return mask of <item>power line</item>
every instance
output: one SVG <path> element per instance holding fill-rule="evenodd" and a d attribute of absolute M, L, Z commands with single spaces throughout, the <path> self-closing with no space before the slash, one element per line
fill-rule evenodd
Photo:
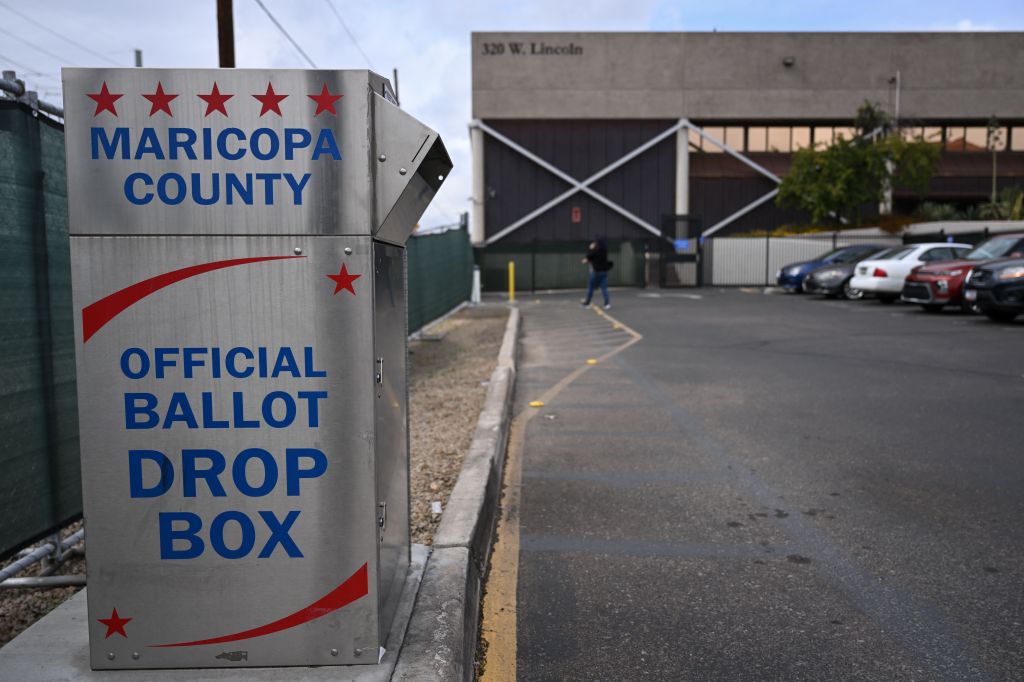
<path fill-rule="evenodd" d="M 46 74 L 11 59 L 1 54 L 0 55 L 0 61 L 8 63 L 22 70 L 26 74 L 36 76 L 45 76 Z"/>
<path fill-rule="evenodd" d="M 52 29 L 40 22 L 14 9 L 4 2 L 0 2 L 1 6 L 25 20 L 80 49 L 93 55 L 115 66 L 120 66 L 118 63 L 56 31 Z"/>
<path fill-rule="evenodd" d="M 4 29 L 0 28 L 0 32 L 13 38 L 44 54 L 56 59 L 60 62 L 75 66 L 74 62 L 66 58 L 56 54 L 36 45 L 25 39 Z"/>
<path fill-rule="evenodd" d="M 344 21 L 331 0 L 325 0 L 325 1 L 355 46 L 372 70 L 376 70 L 368 56 L 359 44 L 355 36 Z"/>
<path fill-rule="evenodd" d="M 261 0 L 254 0 L 266 14 L 274 24 L 291 43 L 295 48 L 314 69 L 319 68 L 310 58 L 270 12 Z"/>

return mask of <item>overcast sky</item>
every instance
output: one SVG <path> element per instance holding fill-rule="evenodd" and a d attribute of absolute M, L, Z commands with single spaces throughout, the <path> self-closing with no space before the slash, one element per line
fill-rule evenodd
<path fill-rule="evenodd" d="M 467 124 L 470 117 L 470 32 L 494 30 L 543 31 L 653 31 L 758 30 L 762 31 L 1021 30 L 1024 26 L 1024 2 L 991 0 L 914 2 L 867 0 L 845 3 L 816 1 L 782 2 L 631 0 L 608 1 L 520 0 L 509 2 L 435 0 L 262 0 L 319 68 L 372 68 L 385 76 L 398 67 L 402 107 L 442 133 L 456 168 L 421 222 L 424 228 L 456 221 L 459 213 L 468 209 L 470 166 Z M 133 48 L 141 48 L 145 67 L 217 67 L 215 0 L 52 0 L 48 2 L 0 0 L 0 67 L 16 70 L 46 101 L 61 103 L 59 68 L 63 65 L 88 66 L 133 65 Z M 234 0 L 237 67 L 303 68 L 309 66 L 253 0 Z M 356 46 L 331 8 L 334 8 L 358 42 Z"/>

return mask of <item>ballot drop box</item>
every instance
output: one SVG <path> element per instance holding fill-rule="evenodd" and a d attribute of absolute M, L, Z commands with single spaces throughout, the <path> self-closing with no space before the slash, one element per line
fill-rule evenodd
<path fill-rule="evenodd" d="M 96 69 L 63 70 L 78 393 L 88 566 L 88 624 L 93 669 L 335 665 L 378 662 L 409 565 L 407 348 L 405 240 L 452 167 L 439 136 L 400 109 L 388 80 L 366 71 Z"/>

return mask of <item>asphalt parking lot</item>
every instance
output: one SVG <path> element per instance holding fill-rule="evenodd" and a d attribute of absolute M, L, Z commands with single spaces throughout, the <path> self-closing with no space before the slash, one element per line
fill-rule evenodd
<path fill-rule="evenodd" d="M 529 418 L 519 454 L 510 450 L 510 473 L 522 483 L 514 532 L 514 635 L 490 642 L 487 673 L 510 651 L 519 680 L 673 679 L 716 680 L 1024 680 L 1024 318 L 1006 326 L 952 312 L 933 316 L 909 306 L 705 289 L 660 292 L 615 291 L 613 319 L 580 308 L 575 295 L 524 296 L 522 353 L 515 409 Z M 589 358 L 604 358 L 567 382 L 562 380 Z M 550 398 L 539 410 L 526 404 L 546 392 Z M 630 345 L 632 329 L 643 337 Z"/>

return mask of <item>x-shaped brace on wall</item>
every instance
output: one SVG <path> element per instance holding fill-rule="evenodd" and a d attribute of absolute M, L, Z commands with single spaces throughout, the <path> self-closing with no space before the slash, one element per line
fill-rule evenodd
<path fill-rule="evenodd" d="M 706 140 L 773 181 L 777 184 L 781 182 L 780 178 L 683 118 L 672 126 L 582 181 L 577 180 L 557 167 L 480 121 L 471 122 L 470 127 L 479 129 L 569 184 L 570 188 L 512 223 L 488 238 L 485 243 L 489 245 L 498 241 L 578 192 L 583 192 L 659 238 L 663 236 L 659 229 L 596 191 L 589 186 L 684 128 L 693 130 Z M 770 200 L 779 193 L 777 188 L 704 231 L 701 237 L 706 237 Z"/>

